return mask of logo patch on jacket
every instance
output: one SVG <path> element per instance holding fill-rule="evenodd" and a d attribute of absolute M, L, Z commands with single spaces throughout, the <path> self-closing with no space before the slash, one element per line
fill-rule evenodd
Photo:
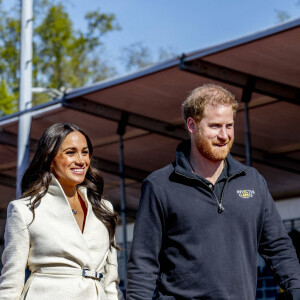
<path fill-rule="evenodd" d="M 237 194 L 240 195 L 238 196 L 245 199 L 250 198 L 254 196 L 255 192 L 254 190 L 237 190 Z"/>

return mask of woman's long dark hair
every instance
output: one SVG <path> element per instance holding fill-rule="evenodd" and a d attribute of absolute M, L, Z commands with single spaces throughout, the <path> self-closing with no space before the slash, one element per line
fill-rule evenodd
<path fill-rule="evenodd" d="M 103 179 L 92 158 L 93 148 L 92 144 L 87 134 L 74 124 L 62 123 L 56 123 L 48 128 L 43 134 L 38 143 L 37 149 L 33 158 L 29 166 L 23 176 L 21 184 L 22 193 L 22 197 L 30 197 L 32 201 L 31 203 L 31 207 L 33 214 L 33 223 L 35 216 L 35 206 L 46 195 L 52 177 L 51 170 L 51 163 L 57 154 L 62 143 L 68 134 L 77 131 L 81 133 L 85 136 L 87 143 L 91 160 L 91 162 L 84 180 L 79 186 L 83 186 L 87 188 L 87 192 L 88 198 L 92 205 L 94 213 L 100 221 L 102 221 L 108 230 L 109 234 L 110 248 L 114 247 L 118 249 L 114 240 L 116 227 L 118 216 L 115 212 L 110 211 L 101 200 L 103 193 Z"/>

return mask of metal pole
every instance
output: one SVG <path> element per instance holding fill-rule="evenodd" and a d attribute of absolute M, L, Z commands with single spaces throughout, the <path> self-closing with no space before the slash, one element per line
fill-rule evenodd
<path fill-rule="evenodd" d="M 127 276 L 127 263 L 128 259 L 127 238 L 127 233 L 126 210 L 126 200 L 125 187 L 124 164 L 124 153 L 123 136 L 125 132 L 128 116 L 126 113 L 123 113 L 121 119 L 119 123 L 117 132 L 119 136 L 119 164 L 120 176 L 121 198 L 121 215 L 123 235 L 123 261 L 124 263 L 123 268 L 124 288 L 126 288 Z"/>
<path fill-rule="evenodd" d="M 31 89 L 32 85 L 32 47 L 33 15 L 33 0 L 22 0 L 21 27 L 20 68 L 20 80 L 19 103 L 19 111 L 22 111 L 26 109 L 30 109 L 32 105 L 32 93 Z M 19 117 L 18 130 L 18 143 L 17 166 L 17 184 L 16 182 L 17 190 L 17 197 L 20 197 L 21 193 L 21 187 L 20 185 L 22 177 L 29 163 L 30 155 L 29 147 L 31 120 L 31 115 L 30 113 L 24 114 Z"/>
<path fill-rule="evenodd" d="M 246 102 L 244 103 L 245 121 L 245 138 L 246 156 L 246 162 L 247 166 L 251 166 L 251 141 L 250 130 L 249 117 L 248 102 Z"/>
<path fill-rule="evenodd" d="M 255 79 L 251 77 L 249 77 L 247 82 L 243 90 L 242 99 L 240 100 L 244 103 L 245 123 L 245 138 L 246 158 L 246 164 L 251 167 L 251 137 L 250 132 L 249 111 L 248 104 L 251 100 L 252 94 L 255 84 Z"/>

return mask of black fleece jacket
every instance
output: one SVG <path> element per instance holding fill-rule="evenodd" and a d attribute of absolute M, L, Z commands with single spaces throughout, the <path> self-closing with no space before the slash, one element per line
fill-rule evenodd
<path fill-rule="evenodd" d="M 174 299 L 255 300 L 257 273 L 257 252 L 259 252 L 272 269 L 281 286 L 292 294 L 294 300 L 300 300 L 300 272 L 299 263 L 290 239 L 287 234 L 264 179 L 254 168 L 244 166 L 228 155 L 227 160 L 229 177 L 224 186 L 221 197 L 224 209 L 222 213 L 218 212 L 217 200 L 211 189 L 192 173 L 186 158 L 190 150 L 190 140 L 180 144 L 176 153 L 176 162 L 154 172 L 145 179 L 135 225 L 133 241 L 128 266 L 127 300 L 151 300 L 156 284 L 158 288 L 158 299 L 170 300 Z"/>

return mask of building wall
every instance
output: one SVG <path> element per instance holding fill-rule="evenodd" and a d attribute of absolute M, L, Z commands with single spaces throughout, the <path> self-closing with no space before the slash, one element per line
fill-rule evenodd
<path fill-rule="evenodd" d="M 285 220 L 296 219 L 300 218 L 300 198 L 292 198 L 294 199 L 290 199 L 275 201 L 275 203 L 278 209 L 282 219 Z"/>

